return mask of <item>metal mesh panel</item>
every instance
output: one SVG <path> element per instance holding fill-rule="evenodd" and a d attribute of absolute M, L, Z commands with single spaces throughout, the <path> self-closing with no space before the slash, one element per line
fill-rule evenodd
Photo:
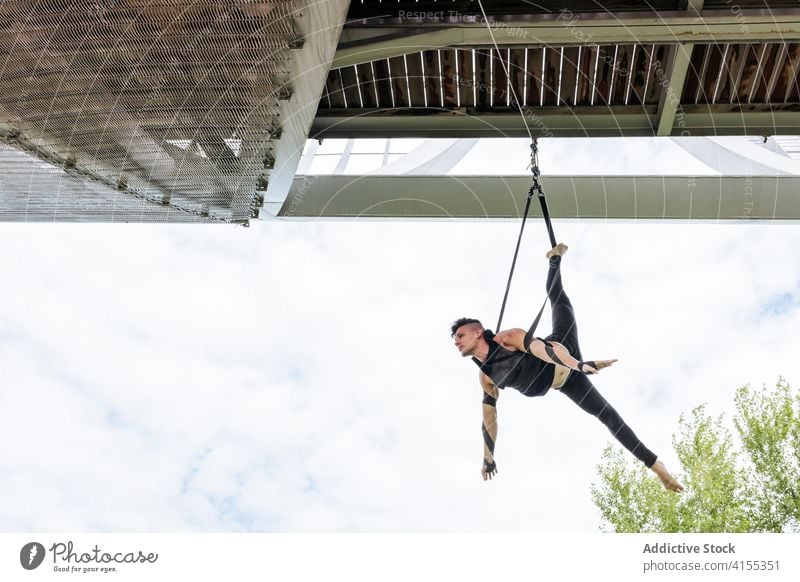
<path fill-rule="evenodd" d="M 292 97 L 288 82 L 292 61 L 292 47 L 297 46 L 292 1 L 246 2 L 227 0 L 98 0 L 90 3 L 65 0 L 42 2 L 6 0 L 0 4 L 0 52 L 4 61 L 0 74 L 0 136 L 8 144 L 73 175 L 59 181 L 83 201 L 100 191 L 115 194 L 99 203 L 104 209 L 109 203 L 161 222 L 165 215 L 188 214 L 187 219 L 242 221 L 254 214 L 259 198 L 257 190 L 272 162 L 271 141 L 279 137 L 278 101 Z M 12 200 L 45 207 L 53 184 L 51 175 L 34 176 L 32 187 L 13 177 L 34 167 L 44 172 L 41 162 L 32 166 L 30 157 L 3 155 L 0 172 L 8 177 L 3 184 L 3 212 L 8 212 Z"/>
<path fill-rule="evenodd" d="M 72 171 L 58 168 L 32 155 L 7 145 L 0 143 L 0 167 L 4 168 L 0 176 L 0 221 L 16 222 L 176 222 L 229 221 L 231 212 L 205 215 L 200 204 L 191 203 L 179 208 L 158 203 L 160 192 L 152 190 L 139 193 L 123 192 Z"/>

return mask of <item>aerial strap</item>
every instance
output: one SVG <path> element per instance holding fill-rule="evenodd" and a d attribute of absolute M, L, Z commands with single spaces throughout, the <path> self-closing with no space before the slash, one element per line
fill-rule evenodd
<path fill-rule="evenodd" d="M 529 190 L 522 222 L 518 239 L 496 329 L 499 333 L 518 253 L 525 224 L 533 196 L 537 193 L 539 199 L 552 247 L 556 247 L 556 243 L 546 203 L 544 192 L 539 181 L 538 153 L 537 140 L 532 133 L 520 100 L 512 82 L 509 87 L 512 99 L 519 111 L 525 129 L 532 141 L 531 146 L 531 168 L 533 176 L 533 184 Z M 483 19 L 495 50 L 500 54 L 500 48 L 495 38 L 493 29 L 485 11 L 482 0 L 477 0 Z M 547 297 L 529 332 L 530 336 L 537 325 L 547 301 Z M 507 79 L 511 79 L 511 74 L 505 61 L 501 58 L 500 62 Z"/>
<path fill-rule="evenodd" d="M 552 247 L 556 246 L 556 242 L 543 189 L 539 180 L 540 174 L 538 163 L 538 149 L 537 138 L 532 138 L 531 149 L 531 160 L 532 184 L 529 190 L 520 230 L 515 250 L 504 296 L 496 329 L 498 333 L 501 329 L 501 325 L 522 238 L 523 233 L 533 196 L 538 194 L 538 197 Z M 526 336 L 531 337 L 538 325 L 547 302 L 547 296 Z"/>
<path fill-rule="evenodd" d="M 551 248 L 557 245 L 543 189 L 539 180 L 540 174 L 538 163 L 538 150 L 537 139 L 534 138 L 531 145 L 531 167 L 533 183 L 529 195 L 529 200 L 534 190 L 538 193 L 538 197 L 551 244 Z"/>

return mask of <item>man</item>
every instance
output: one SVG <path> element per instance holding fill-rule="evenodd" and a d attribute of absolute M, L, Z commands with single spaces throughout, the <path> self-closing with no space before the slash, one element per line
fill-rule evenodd
<path fill-rule="evenodd" d="M 496 402 L 499 396 L 499 388 L 512 387 L 529 397 L 542 396 L 551 388 L 558 389 L 584 410 L 604 423 L 620 443 L 655 473 L 667 490 L 682 492 L 684 488 L 670 474 L 661 460 L 641 442 L 616 411 L 595 388 L 587 377 L 613 364 L 617 359 L 582 362 L 573 308 L 563 289 L 560 270 L 561 257 L 566 253 L 567 246 L 560 243 L 546 254 L 549 264 L 547 291 L 552 311 L 553 332 L 544 339 L 533 337 L 532 330 L 512 329 L 494 334 L 475 319 L 461 318 L 452 324 L 451 334 L 462 356 L 470 356 L 480 369 L 479 380 L 484 392 L 483 414 L 484 461 L 481 473 L 485 481 L 498 472 L 493 454 L 497 433 Z"/>

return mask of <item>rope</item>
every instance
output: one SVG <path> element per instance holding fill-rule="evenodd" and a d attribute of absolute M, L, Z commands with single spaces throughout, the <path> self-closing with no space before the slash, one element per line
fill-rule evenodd
<path fill-rule="evenodd" d="M 496 328 L 498 333 L 501 329 L 501 325 L 504 313 L 516 263 L 521 242 L 524 229 L 531 204 L 531 202 L 534 192 L 533 185 L 528 194 L 525 209 L 517 242 L 507 283 Z"/>
<path fill-rule="evenodd" d="M 556 246 L 556 242 L 543 189 L 539 180 L 540 172 L 538 165 L 538 148 L 537 139 L 533 138 L 531 146 L 531 166 L 533 183 L 529 190 L 520 230 L 511 266 L 497 324 L 496 331 L 500 331 L 511 283 L 526 222 L 534 194 L 538 194 L 538 197 L 552 247 Z M 546 298 L 528 332 L 531 336 L 538 325 L 547 302 Z"/>
<path fill-rule="evenodd" d="M 512 96 L 522 118 L 526 131 L 533 142 L 534 139 L 526 118 L 522 109 L 521 103 L 517 96 L 513 83 L 509 83 Z M 496 41 L 481 0 L 477 0 L 493 44 L 499 55 L 500 53 L 500 49 Z M 510 72 L 501 56 L 500 61 L 507 79 L 511 79 Z"/>
<path fill-rule="evenodd" d="M 505 291 L 496 329 L 498 333 L 501 329 L 501 325 L 513 276 L 524 229 L 534 194 L 538 194 L 538 197 L 552 247 L 556 246 L 556 242 L 543 189 L 539 180 L 540 174 L 538 163 L 538 151 L 537 138 L 534 138 L 529 126 L 513 83 L 509 83 L 511 94 L 519 112 L 526 130 L 531 140 L 531 155 L 532 185 L 529 190 L 520 230 Z M 481 0 L 477 1 L 495 49 L 500 55 L 500 49 L 497 43 Z M 546 297 L 544 302 L 529 331 L 531 335 L 538 324 L 547 301 Z M 501 56 L 500 61 L 507 79 L 512 78 L 505 62 Z"/>
<path fill-rule="evenodd" d="M 538 163 L 538 149 L 537 140 L 534 138 L 531 145 L 531 165 L 533 182 L 529 199 L 534 188 L 538 194 L 539 200 L 552 248 L 557 244 L 552 226 L 544 192 L 539 180 L 540 174 Z"/>

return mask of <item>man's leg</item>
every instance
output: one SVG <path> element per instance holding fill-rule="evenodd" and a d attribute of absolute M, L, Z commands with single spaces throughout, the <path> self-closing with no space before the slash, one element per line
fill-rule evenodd
<path fill-rule="evenodd" d="M 535 339 L 533 327 L 538 323 L 538 316 L 533 325 L 525 335 L 523 343 L 525 349 L 537 357 L 546 361 L 569 367 L 573 367 L 581 359 L 574 313 L 570 300 L 564 291 L 561 278 L 560 267 L 561 256 L 566 252 L 567 248 L 563 243 L 559 244 L 546 254 L 549 259 L 548 272 L 546 280 L 546 290 L 551 307 L 551 314 L 553 329 L 552 333 L 543 340 L 543 346 L 533 343 Z M 563 347 L 552 345 L 551 341 L 561 343 Z M 576 358 L 572 364 L 564 362 Z"/>
<path fill-rule="evenodd" d="M 599 419 L 619 442 L 647 467 L 653 471 L 666 489 L 680 493 L 684 490 L 683 486 L 671 475 L 662 461 L 644 445 L 616 411 L 597 390 L 586 376 L 581 374 L 572 374 L 560 391 L 565 394 L 585 411 Z"/>
<path fill-rule="evenodd" d="M 666 488 L 678 492 L 683 491 L 683 487 L 670 475 L 663 463 L 639 439 L 618 413 L 598 391 L 584 374 L 572 373 L 560 391 L 566 395 L 582 409 L 600 420 L 621 444 L 656 474 Z M 553 333 L 545 339 L 557 341 L 563 344 L 575 358 L 582 360 L 581 356 L 573 307 L 563 288 L 560 271 L 561 249 L 555 248 L 551 252 L 547 284 L 548 296 L 552 309 Z"/>
<path fill-rule="evenodd" d="M 656 461 L 657 456 L 644 445 L 616 411 L 592 384 L 590 380 L 583 374 L 572 374 L 560 391 L 566 395 L 582 409 L 588 413 L 598 418 L 609 430 L 618 441 L 638 459 L 644 463 L 648 468 L 652 468 Z"/>
<path fill-rule="evenodd" d="M 578 361 L 582 359 L 579 346 L 575 316 L 573 307 L 564 289 L 560 269 L 561 256 L 555 255 L 550 258 L 546 286 L 548 296 L 551 306 L 552 333 L 544 339 L 561 342 Z"/>
<path fill-rule="evenodd" d="M 544 338 L 545 347 L 540 348 L 536 354 L 531 346 L 533 339 L 533 333 L 530 329 L 524 338 L 524 345 L 528 351 L 543 359 L 578 370 L 583 373 L 596 373 L 593 368 L 598 371 L 613 364 L 617 360 L 599 360 L 585 363 L 592 368 L 580 366 L 582 358 L 578 337 L 577 326 L 573 307 L 563 287 L 560 266 L 561 258 L 568 248 L 563 243 L 559 244 L 548 252 L 549 265 L 546 283 L 546 288 L 551 306 L 552 320 L 552 333 Z M 563 347 L 551 346 L 550 342 L 562 343 Z M 547 357 L 541 355 L 541 349 L 546 351 Z M 572 357 L 576 360 L 572 364 L 567 363 Z"/>

